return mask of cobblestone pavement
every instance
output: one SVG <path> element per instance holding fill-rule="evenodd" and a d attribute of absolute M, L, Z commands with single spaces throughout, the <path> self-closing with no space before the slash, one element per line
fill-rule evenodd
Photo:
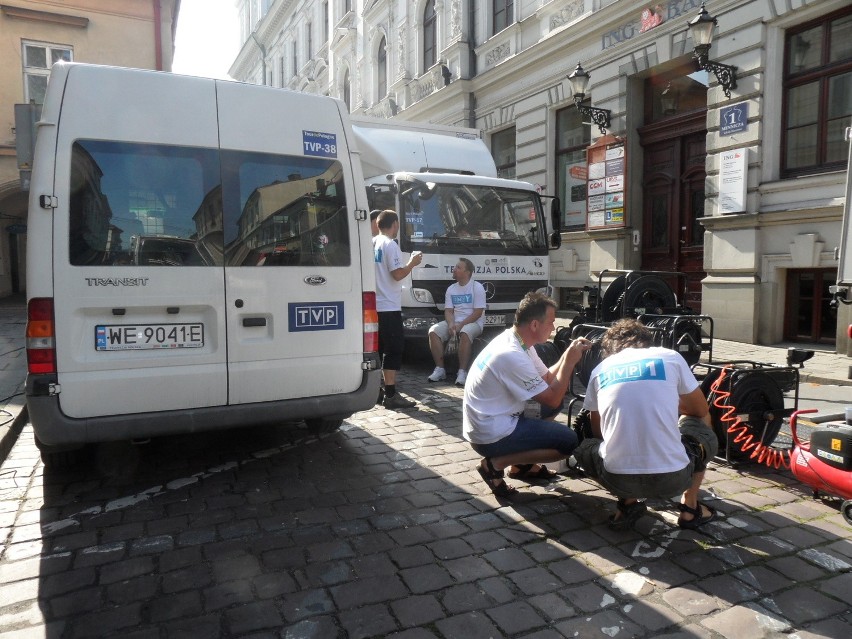
<path fill-rule="evenodd" d="M 852 528 L 840 517 L 837 501 L 818 501 L 786 472 L 756 466 L 711 464 L 704 496 L 724 515 L 699 533 L 678 529 L 674 505 L 658 501 L 632 532 L 610 532 L 605 523 L 614 501 L 588 479 L 566 474 L 550 485 L 521 484 L 521 496 L 507 502 L 495 499 L 475 471 L 477 457 L 460 437 L 461 389 L 425 383 L 426 368 L 401 373 L 400 387 L 419 401 L 417 409 L 402 413 L 378 408 L 357 414 L 335 433 L 318 438 L 297 427 L 262 428 L 157 439 L 146 445 L 103 444 L 74 472 L 44 471 L 27 425 L 0 471 L 0 637 L 234 637 L 442 639 L 596 637 L 845 639 L 852 636 Z"/>

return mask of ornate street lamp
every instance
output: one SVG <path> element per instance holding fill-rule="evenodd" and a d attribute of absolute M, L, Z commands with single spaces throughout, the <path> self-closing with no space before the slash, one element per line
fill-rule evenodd
<path fill-rule="evenodd" d="M 611 110 L 598 108 L 587 106 L 582 104 L 591 75 L 584 70 L 579 62 L 577 66 L 567 78 L 570 82 L 574 101 L 577 108 L 581 113 L 589 117 L 599 128 L 602 134 L 606 134 L 606 130 L 610 125 Z"/>
<path fill-rule="evenodd" d="M 737 87 L 736 76 L 737 67 L 723 64 L 710 60 L 708 55 L 712 42 L 714 28 L 717 26 L 717 19 L 706 11 L 703 1 L 698 16 L 688 22 L 688 28 L 694 44 L 694 56 L 699 67 L 706 71 L 712 71 L 721 85 L 726 96 L 731 98 L 731 90 Z"/>

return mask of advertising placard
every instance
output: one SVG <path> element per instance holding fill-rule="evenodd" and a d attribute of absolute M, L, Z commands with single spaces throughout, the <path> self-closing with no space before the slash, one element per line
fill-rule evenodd
<path fill-rule="evenodd" d="M 586 226 L 587 230 L 603 228 L 621 227 L 625 226 L 626 153 L 624 140 L 611 135 L 605 135 L 587 149 L 588 172 L 587 193 L 588 199 L 587 208 L 588 212 Z"/>

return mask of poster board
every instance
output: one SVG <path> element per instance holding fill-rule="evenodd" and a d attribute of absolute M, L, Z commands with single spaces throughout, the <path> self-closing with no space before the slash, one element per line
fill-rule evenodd
<path fill-rule="evenodd" d="M 728 150 L 720 154 L 720 173 L 719 206 L 722 215 L 746 212 L 748 148 Z"/>
<path fill-rule="evenodd" d="M 617 228 L 626 226 L 626 147 L 625 140 L 612 135 L 607 135 L 600 138 L 587 149 L 587 214 L 586 229 Z"/>

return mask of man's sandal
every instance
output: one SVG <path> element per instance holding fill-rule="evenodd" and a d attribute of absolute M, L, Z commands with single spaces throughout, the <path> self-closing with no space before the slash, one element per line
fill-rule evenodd
<path fill-rule="evenodd" d="M 518 471 L 509 471 L 508 477 L 513 479 L 532 480 L 550 480 L 557 476 L 557 472 L 549 470 L 544 464 L 516 464 Z M 534 466 L 538 466 L 537 470 L 533 472 L 532 470 Z"/>
<path fill-rule="evenodd" d="M 506 497 L 513 496 L 518 493 L 517 489 L 508 485 L 503 479 L 504 475 L 504 470 L 499 471 L 494 468 L 489 458 L 484 458 L 483 461 L 488 469 L 483 468 L 482 464 L 477 466 L 477 470 L 480 475 L 486 482 L 494 495 L 501 497 Z M 501 480 L 496 485 L 492 482 L 497 479 Z"/>
<path fill-rule="evenodd" d="M 683 529 L 696 529 L 714 520 L 717 513 L 712 507 L 698 500 L 696 508 L 692 508 L 681 502 L 678 506 L 681 513 L 688 513 L 693 515 L 693 519 L 685 520 L 682 516 L 678 518 L 678 526 Z M 708 510 L 709 514 L 702 517 L 702 506 Z"/>
<path fill-rule="evenodd" d="M 619 498 L 617 501 L 617 510 L 616 514 L 610 516 L 608 525 L 611 530 L 626 530 L 632 528 L 636 521 L 648 510 L 644 501 L 637 501 L 630 504 L 627 504 L 625 499 Z"/>

